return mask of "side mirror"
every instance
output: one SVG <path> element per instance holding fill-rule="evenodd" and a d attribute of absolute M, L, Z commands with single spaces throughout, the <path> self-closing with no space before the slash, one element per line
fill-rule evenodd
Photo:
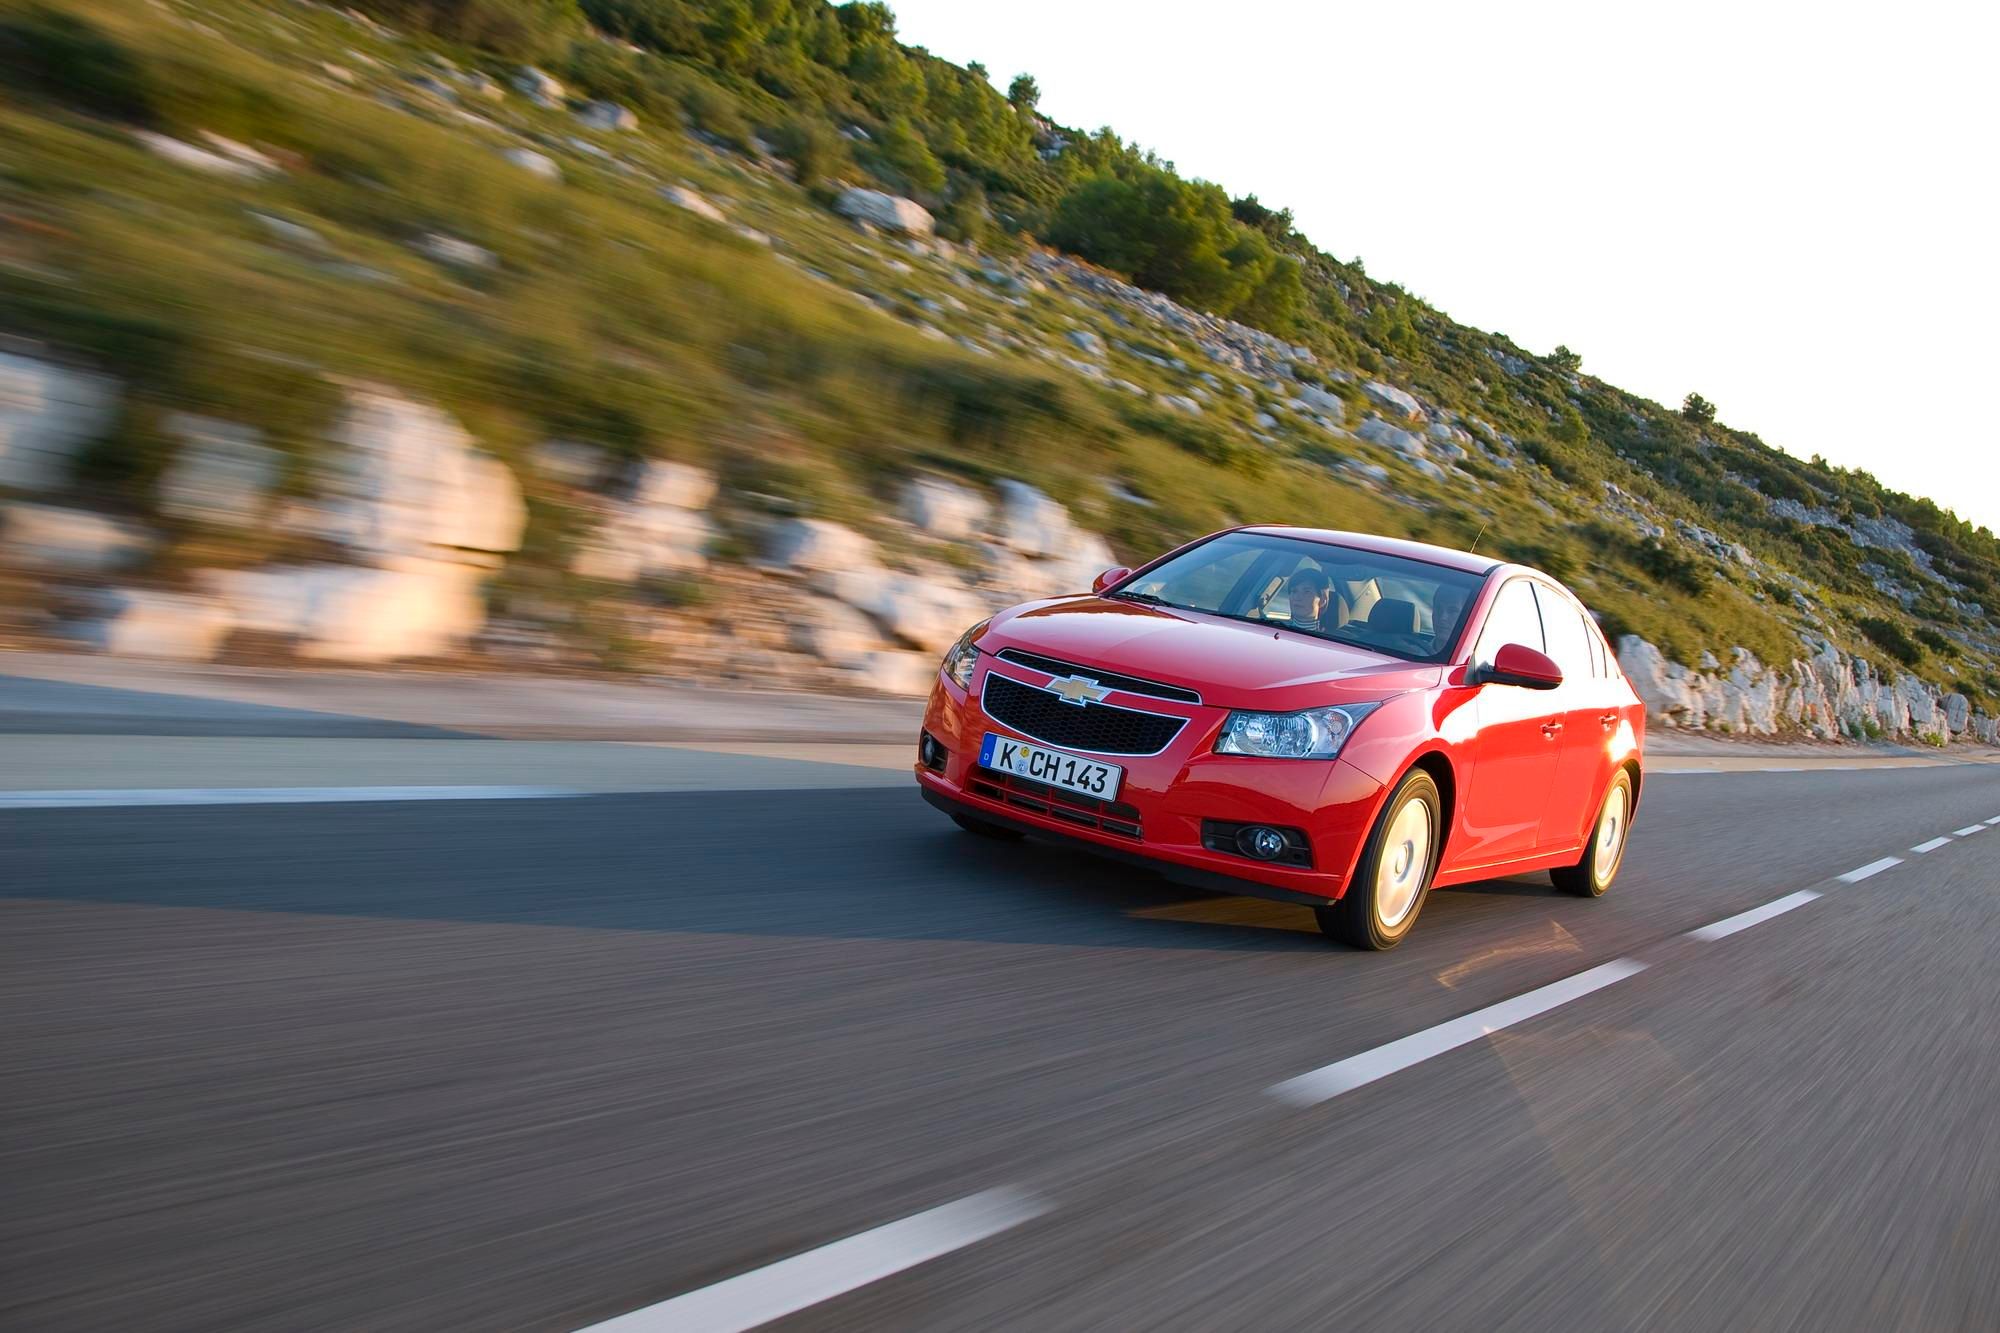
<path fill-rule="evenodd" d="M 1128 567 L 1116 566 L 1103 571 L 1094 579 L 1091 590 L 1095 594 L 1099 594 L 1129 576 L 1131 571 Z"/>
<path fill-rule="evenodd" d="M 1539 690 L 1551 690 L 1560 686 L 1563 679 L 1560 667 L 1544 653 L 1520 644 L 1511 643 L 1500 646 L 1491 665 L 1475 665 L 1468 675 L 1468 684 L 1500 684 Z"/>

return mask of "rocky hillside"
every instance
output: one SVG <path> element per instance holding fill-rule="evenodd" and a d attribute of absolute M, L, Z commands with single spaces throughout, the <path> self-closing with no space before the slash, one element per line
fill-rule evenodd
<path fill-rule="evenodd" d="M 1701 410 L 1670 411 L 1446 316 L 1314 248 L 1280 212 L 1191 183 L 1114 136 L 1064 130 L 970 73 L 898 44 L 879 6 L 768 5 L 784 18 L 732 36 L 695 5 L 591 0 L 593 30 L 558 3 L 545 24 L 451 27 L 418 0 L 351 13 L 300 0 L 73 0 L 0 18 L 0 636 L 182 657 L 420 660 L 671 673 L 774 685 L 921 689 L 942 646 L 991 606 L 1084 585 L 1097 569 L 1233 521 L 1294 521 L 1395 533 L 1509 554 L 1567 578 L 1598 610 L 1663 721 L 1760 734 L 1990 736 L 2000 704 L 2000 550 L 1991 535 L 1857 473 L 1791 459 Z"/>

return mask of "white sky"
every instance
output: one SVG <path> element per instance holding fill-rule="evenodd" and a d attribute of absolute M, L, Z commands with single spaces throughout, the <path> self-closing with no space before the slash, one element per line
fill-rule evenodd
<path fill-rule="evenodd" d="M 1564 343 L 1583 355 L 1585 371 L 1671 406 L 1693 389 L 1717 404 L 1720 418 L 1802 458 L 1819 453 L 2000 531 L 2000 437 L 1992 402 L 2000 323 L 2000 5 L 1696 3 L 1235 0 L 891 0 L 902 39 L 955 62 L 982 61 L 1000 87 L 1021 70 L 1036 75 L 1047 115 L 1085 130 L 1108 124 L 1192 174 L 1292 211 L 1318 247 L 1403 286 L 1462 322 L 1504 333 L 1536 353 Z"/>

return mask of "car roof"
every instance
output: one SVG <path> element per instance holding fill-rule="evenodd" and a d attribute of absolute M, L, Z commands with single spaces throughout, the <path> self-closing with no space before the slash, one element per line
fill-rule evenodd
<path fill-rule="evenodd" d="M 1498 559 L 1431 544 L 1356 532 L 1278 525 L 1261 525 L 1240 529 L 1249 532 L 1290 537 L 1431 563 L 1465 572 L 1484 575 L 1506 563 Z"/>

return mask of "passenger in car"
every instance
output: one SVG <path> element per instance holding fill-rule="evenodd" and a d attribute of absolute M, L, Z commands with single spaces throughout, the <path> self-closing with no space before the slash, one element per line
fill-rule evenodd
<path fill-rule="evenodd" d="M 1287 587 L 1290 613 L 1289 628 L 1306 632 L 1319 632 L 1322 628 L 1322 618 L 1332 598 L 1334 584 L 1326 573 L 1315 567 L 1302 568 L 1293 575 Z"/>
<path fill-rule="evenodd" d="M 1446 646 L 1446 638 L 1454 633 L 1467 600 L 1465 593 L 1453 587 L 1441 585 L 1434 591 L 1431 608 L 1430 636 L 1433 642 L 1433 651 L 1442 651 Z"/>

